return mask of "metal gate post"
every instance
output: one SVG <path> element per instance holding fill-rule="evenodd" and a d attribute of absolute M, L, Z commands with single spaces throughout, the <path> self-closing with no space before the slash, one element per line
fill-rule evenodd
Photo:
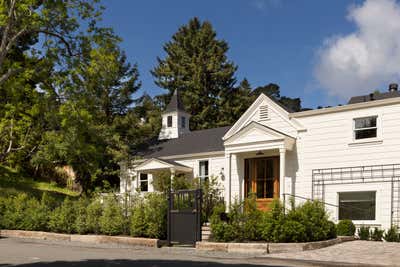
<path fill-rule="evenodd" d="M 167 221 L 167 245 L 170 246 L 171 246 L 171 215 L 170 215 L 172 208 L 172 201 L 173 203 L 172 197 L 172 193 L 170 190 L 168 193 L 168 204 Z"/>

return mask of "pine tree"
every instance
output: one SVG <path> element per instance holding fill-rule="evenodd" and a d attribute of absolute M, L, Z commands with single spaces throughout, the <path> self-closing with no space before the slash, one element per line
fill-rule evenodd
<path fill-rule="evenodd" d="M 227 58 L 226 54 L 229 48 L 227 42 L 217 39 L 217 35 L 210 22 L 206 21 L 202 22 L 197 18 L 192 18 L 188 24 L 179 28 L 178 32 L 173 35 L 172 40 L 164 45 L 164 50 L 167 56 L 163 59 L 158 58 L 158 66 L 151 72 L 155 79 L 155 83 L 159 86 L 168 90 L 169 98 L 175 90 L 179 90 L 186 108 L 190 112 L 192 116 L 190 125 L 192 130 L 209 128 L 219 126 L 218 118 L 220 117 L 219 113 L 227 111 L 221 109 L 221 97 L 232 93 L 236 80 L 234 75 L 238 67 Z"/>
<path fill-rule="evenodd" d="M 226 94 L 221 96 L 220 100 L 222 109 L 225 112 L 220 112 L 218 122 L 219 126 L 232 125 L 238 120 L 249 107 L 252 103 L 253 99 L 251 95 L 251 85 L 245 77 L 240 83 L 238 87 L 236 87 L 231 90 Z"/>

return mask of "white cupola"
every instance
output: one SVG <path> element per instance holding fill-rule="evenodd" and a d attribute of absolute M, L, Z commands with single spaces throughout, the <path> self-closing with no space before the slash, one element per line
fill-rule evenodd
<path fill-rule="evenodd" d="M 159 136 L 159 140 L 178 138 L 183 134 L 190 132 L 189 124 L 190 114 L 186 112 L 182 101 L 179 94 L 178 90 L 175 90 L 168 105 L 167 105 L 165 110 L 162 114 L 162 125 L 161 130 Z"/>

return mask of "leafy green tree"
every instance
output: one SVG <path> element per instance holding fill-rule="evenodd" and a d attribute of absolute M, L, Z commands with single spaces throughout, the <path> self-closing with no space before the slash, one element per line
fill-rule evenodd
<path fill-rule="evenodd" d="M 43 55 L 54 60 L 61 65 L 64 58 L 76 56 L 80 54 L 79 48 L 81 43 L 85 41 L 85 36 L 81 30 L 81 25 L 86 25 L 92 29 L 96 29 L 96 23 L 100 18 L 103 7 L 98 5 L 99 0 L 65 0 L 67 1 L 53 0 L 42 1 L 34 0 L 5 0 L 0 2 L 0 26 L 2 33 L 0 39 L 0 85 L 12 77 L 23 72 L 32 70 L 14 59 L 13 53 L 16 48 L 25 50 L 29 47 L 30 52 L 34 54 Z M 33 46 L 40 43 L 42 50 L 36 50 Z M 40 66 L 36 66 L 33 70 L 40 70 Z"/>
<path fill-rule="evenodd" d="M 206 21 L 202 22 L 197 18 L 192 18 L 188 24 L 179 28 L 178 32 L 173 35 L 172 40 L 164 45 L 164 49 L 166 56 L 164 59 L 158 58 L 158 65 L 151 72 L 155 78 L 155 83 L 159 86 L 168 90 L 168 97 L 158 99 L 163 100 L 169 100 L 175 90 L 179 90 L 186 108 L 192 115 L 190 125 L 193 130 L 209 128 L 219 126 L 218 119 L 219 113 L 223 113 L 220 97 L 236 92 L 234 86 L 236 82 L 235 73 L 237 66 L 227 58 L 226 54 L 229 48 L 226 41 L 217 39 L 217 35 L 210 22 Z"/>
<path fill-rule="evenodd" d="M 281 96 L 280 89 L 279 85 L 271 83 L 269 84 L 264 86 L 260 86 L 254 89 L 251 93 L 252 97 L 252 101 L 253 101 L 262 93 L 272 98 L 282 105 L 287 109 L 292 112 L 297 112 L 302 110 L 300 98 L 292 98 L 284 96 Z"/>

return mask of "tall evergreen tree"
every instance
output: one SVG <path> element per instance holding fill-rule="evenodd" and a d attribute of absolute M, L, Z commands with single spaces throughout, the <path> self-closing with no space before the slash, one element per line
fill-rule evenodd
<path fill-rule="evenodd" d="M 210 128 L 221 125 L 218 121 L 220 112 L 229 112 L 222 109 L 221 97 L 232 93 L 236 82 L 235 75 L 237 67 L 233 62 L 228 59 L 226 54 L 229 48 L 226 41 L 217 39 L 217 35 L 210 22 L 206 21 L 202 22 L 196 17 L 189 21 L 189 23 L 179 28 L 178 32 L 173 35 L 172 40 L 164 45 L 164 50 L 167 56 L 163 59 L 158 58 L 158 65 L 151 72 L 155 78 L 155 83 L 159 86 L 168 90 L 168 99 L 175 90 L 179 90 L 186 108 L 192 115 L 190 125 L 192 130 Z"/>
<path fill-rule="evenodd" d="M 233 125 L 243 114 L 253 102 L 253 98 L 251 94 L 251 86 L 246 78 L 240 82 L 239 86 L 233 88 L 229 91 L 222 95 L 220 99 L 222 112 L 219 113 L 218 122 L 219 126 Z"/>

